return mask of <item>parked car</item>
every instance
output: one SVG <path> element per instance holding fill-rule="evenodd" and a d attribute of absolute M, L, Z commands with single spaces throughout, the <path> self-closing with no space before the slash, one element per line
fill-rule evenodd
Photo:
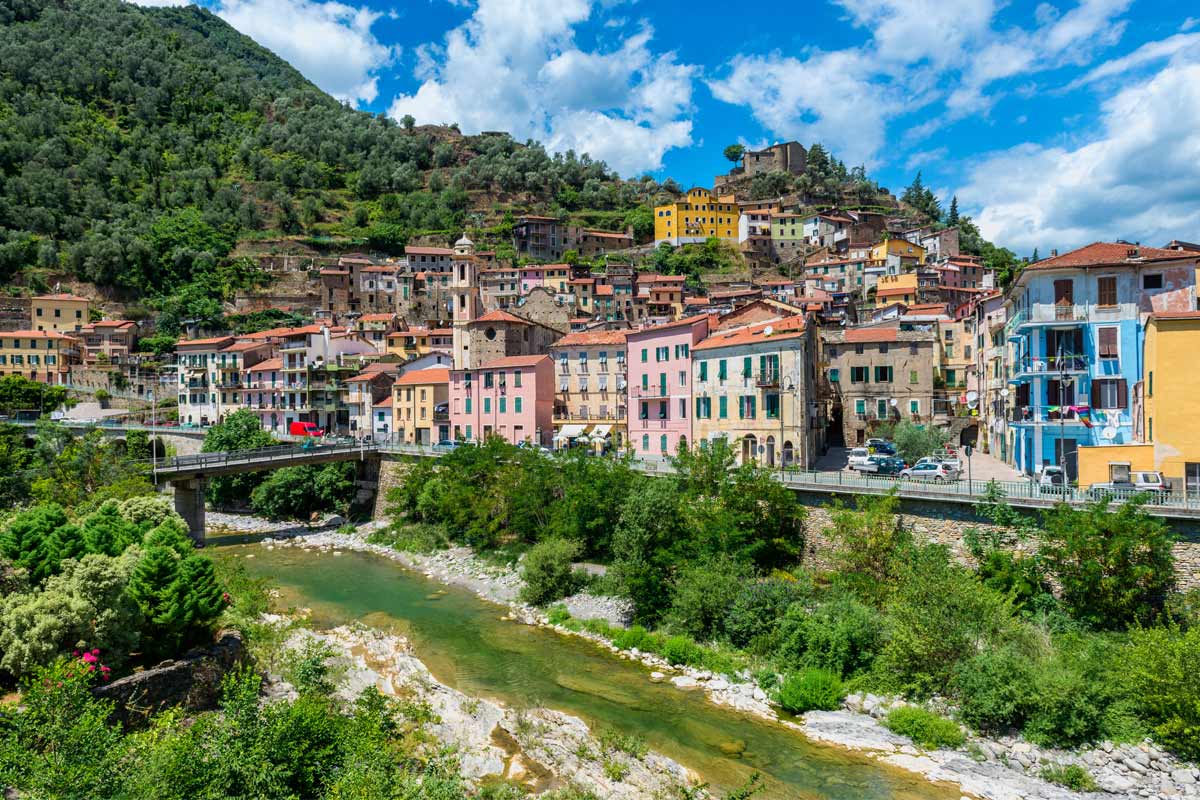
<path fill-rule="evenodd" d="M 927 462 L 902 470 L 899 474 L 902 479 L 922 481 L 931 481 L 940 483 L 958 480 L 959 471 L 945 462 Z"/>
<path fill-rule="evenodd" d="M 1040 494 L 1065 494 L 1070 490 L 1063 468 L 1056 466 L 1044 466 L 1036 481 L 1037 489 Z"/>
<path fill-rule="evenodd" d="M 318 438 L 324 436 L 324 431 L 313 422 L 301 421 L 290 422 L 288 431 L 290 436 L 314 437 Z"/>
<path fill-rule="evenodd" d="M 947 447 L 938 450 L 931 454 L 931 456 L 941 462 L 949 465 L 956 470 L 962 470 L 962 465 L 958 455 L 957 450 L 952 447 Z"/>
<path fill-rule="evenodd" d="M 448 439 L 444 439 L 439 441 L 433 446 L 435 450 L 440 450 L 449 452 L 454 450 L 462 444 L 460 441 Z"/>
<path fill-rule="evenodd" d="M 889 444 L 888 440 L 882 438 L 876 437 L 871 437 L 866 440 L 865 446 L 869 448 L 874 447 L 880 444 Z"/>
<path fill-rule="evenodd" d="M 877 454 L 894 456 L 898 453 L 896 446 L 890 442 L 883 441 L 872 446 L 873 452 Z"/>
<path fill-rule="evenodd" d="M 848 468 L 857 471 L 872 471 L 870 459 L 872 454 L 867 447 L 856 447 L 850 450 L 848 457 Z"/>
<path fill-rule="evenodd" d="M 1158 471 L 1135 471 L 1130 473 L 1130 481 L 1123 481 L 1093 484 L 1089 488 L 1088 493 L 1091 498 L 1098 499 L 1106 495 L 1117 500 L 1126 499 L 1136 494 L 1147 492 L 1151 494 L 1153 501 L 1169 495 L 1171 490 L 1170 486 Z"/>
<path fill-rule="evenodd" d="M 871 471 L 881 475 L 897 475 L 905 469 L 906 465 L 903 459 L 890 455 L 877 454 L 870 457 L 870 461 L 876 466 Z"/>

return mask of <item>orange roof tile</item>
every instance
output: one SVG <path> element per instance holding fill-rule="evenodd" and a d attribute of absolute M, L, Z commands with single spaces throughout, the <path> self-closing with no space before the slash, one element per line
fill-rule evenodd
<path fill-rule="evenodd" d="M 807 319 L 803 316 L 793 316 L 719 332 L 706 338 L 694 347 L 692 351 L 701 351 L 720 348 L 799 338 L 803 336 Z M 768 327 L 771 332 L 767 334 Z"/>
<path fill-rule="evenodd" d="M 229 341 L 234 337 L 228 336 L 213 337 L 187 340 L 180 340 L 176 343 L 176 347 L 204 345 L 204 346 L 221 344 Z"/>
<path fill-rule="evenodd" d="M 372 313 L 363 315 L 358 319 L 362 322 L 389 322 L 396 318 L 395 313 Z"/>
<path fill-rule="evenodd" d="M 260 371 L 281 370 L 283 365 L 282 358 L 278 357 L 262 361 L 248 368 L 247 371 L 253 372 Z"/>
<path fill-rule="evenodd" d="M 374 403 L 373 406 L 376 408 L 388 408 L 392 407 L 392 395 L 388 394 L 379 401 Z"/>
<path fill-rule="evenodd" d="M 0 337 L 9 338 L 31 338 L 54 339 L 67 339 L 76 341 L 78 337 L 58 332 L 50 331 L 18 330 L 0 332 Z"/>
<path fill-rule="evenodd" d="M 515 356 L 503 357 L 484 364 L 481 368 L 488 369 L 497 369 L 511 367 L 530 367 L 539 365 L 544 360 L 549 362 L 550 358 L 548 355 L 529 355 L 525 356 Z"/>
<path fill-rule="evenodd" d="M 849 343 L 871 343 L 894 342 L 898 341 L 898 327 L 884 327 L 882 328 L 849 328 L 844 330 L 844 342 Z"/>
<path fill-rule="evenodd" d="M 500 309 L 496 309 L 486 313 L 474 320 L 475 323 L 490 322 L 502 322 L 514 324 L 522 324 L 527 325 L 532 324 L 527 320 L 523 319 Z"/>
<path fill-rule="evenodd" d="M 255 348 L 267 346 L 265 342 L 259 341 L 240 341 L 232 344 L 227 347 L 223 348 L 221 352 L 230 352 L 234 353 L 247 351 Z"/>
<path fill-rule="evenodd" d="M 1197 259 L 1197 254 L 1165 249 L 1118 243 L 1095 242 L 1060 255 L 1027 265 L 1026 269 L 1044 269 L 1070 267 L 1108 266 L 1121 264 L 1138 263 L 1137 261 L 1129 261 L 1129 251 L 1136 248 L 1142 260 L 1172 260 Z"/>
<path fill-rule="evenodd" d="M 552 347 L 563 347 L 593 345 L 625 345 L 629 330 L 591 330 L 572 333 L 565 336 L 553 343 Z"/>
<path fill-rule="evenodd" d="M 449 368 L 428 368 L 430 369 L 414 370 L 405 373 L 397 380 L 395 385 L 422 385 L 448 383 L 449 379 Z"/>
<path fill-rule="evenodd" d="M 426 247 L 414 246 L 405 246 L 405 255 L 413 254 L 416 255 L 429 255 L 448 256 L 453 254 L 453 250 L 449 248 Z"/>
<path fill-rule="evenodd" d="M 89 302 L 91 301 L 87 298 L 66 293 L 51 294 L 34 296 L 32 300 L 72 301 L 83 302 Z"/>

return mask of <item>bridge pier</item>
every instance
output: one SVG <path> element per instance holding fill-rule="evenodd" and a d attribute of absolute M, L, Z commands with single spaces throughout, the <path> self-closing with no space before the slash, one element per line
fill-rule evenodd
<path fill-rule="evenodd" d="M 203 476 L 199 476 L 170 482 L 174 490 L 174 505 L 176 512 L 180 514 L 187 524 L 190 536 L 198 547 L 205 545 L 205 490 L 207 481 Z"/>

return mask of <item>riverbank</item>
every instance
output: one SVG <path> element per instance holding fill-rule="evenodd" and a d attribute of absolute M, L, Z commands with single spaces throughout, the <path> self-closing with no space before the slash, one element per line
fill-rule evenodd
<path fill-rule="evenodd" d="M 535 793 L 570 787 L 587 790 L 601 797 L 628 800 L 656 796 L 679 796 L 681 787 L 687 788 L 691 797 L 707 798 L 711 795 L 698 787 L 699 777 L 670 758 L 649 751 L 638 741 L 592 732 L 582 720 L 552 709 L 540 708 L 518 711 L 485 698 L 470 697 L 438 681 L 414 652 L 408 639 L 361 626 L 342 626 L 326 631 L 292 630 L 283 648 L 297 654 L 311 641 L 325 645 L 332 654 L 326 663 L 336 682 L 335 695 L 349 704 L 364 690 L 373 687 L 387 697 L 396 698 L 430 719 L 428 730 L 442 743 L 455 749 L 463 776 L 478 785 L 506 781 Z M 268 676 L 267 696 L 292 697 L 296 691 L 278 671 Z M 273 615 L 268 620 L 284 626 L 286 619 Z"/>
<path fill-rule="evenodd" d="M 1091 797 L 1200 797 L 1197 773 L 1151 746 L 1107 746 L 1077 753 L 1043 750 L 1021 740 L 972 738 L 966 751 L 923 751 L 886 730 L 878 721 L 888 704 L 886 698 L 847 698 L 846 710 L 812 713 L 799 720 L 780 720 L 814 740 L 866 753 L 884 763 L 922 775 L 931 781 L 948 781 L 977 796 L 999 800 L 1014 798 L 1057 800 Z M 264 547 L 291 546 L 331 553 L 349 549 L 372 552 L 403 564 L 435 580 L 467 588 L 482 598 L 509 606 L 511 619 L 590 639 L 621 657 L 642 663 L 651 669 L 650 680 L 668 681 L 680 689 L 703 690 L 710 701 L 775 721 L 780 717 L 761 690 L 748 680 L 741 682 L 705 671 L 671 666 L 657 655 L 617 650 L 600 636 L 550 625 L 543 613 L 516 601 L 521 581 L 515 571 L 488 563 L 461 549 L 430 554 L 402 553 L 365 541 L 368 525 L 353 535 L 327 533 L 263 542 Z M 1047 765 L 1076 764 L 1087 770 L 1105 791 L 1089 794 L 1069 791 L 1037 777 Z"/>

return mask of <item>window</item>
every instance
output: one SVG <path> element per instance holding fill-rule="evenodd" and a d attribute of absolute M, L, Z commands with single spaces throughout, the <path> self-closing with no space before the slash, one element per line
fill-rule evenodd
<path fill-rule="evenodd" d="M 659 378 L 660 376 L 659 385 L 659 391 L 661 396 L 665 396 L 668 394 L 667 383 L 667 373 L 661 372 Z"/>
<path fill-rule="evenodd" d="M 687 402 L 686 398 L 679 398 L 679 419 L 686 419 L 687 409 Z"/>
<path fill-rule="evenodd" d="M 890 383 L 893 379 L 893 368 L 890 366 L 875 366 L 874 380 L 878 383 Z"/>
<path fill-rule="evenodd" d="M 641 353 L 641 362 L 645 364 L 648 360 L 648 348 L 642 348 Z"/>
<path fill-rule="evenodd" d="M 498 401 L 499 405 L 498 411 L 501 414 L 507 413 L 507 408 L 506 397 L 500 397 Z"/>
<path fill-rule="evenodd" d="M 1101 359 L 1116 359 L 1119 357 L 1118 346 L 1118 337 L 1119 329 L 1116 327 L 1098 327 L 1099 355 Z"/>
<path fill-rule="evenodd" d="M 855 399 L 855 413 L 859 415 L 865 415 L 865 399 Z"/>
<path fill-rule="evenodd" d="M 648 373 L 643 373 L 641 377 L 642 379 L 642 385 L 641 387 L 643 391 L 648 391 Z"/>
<path fill-rule="evenodd" d="M 725 359 L 721 359 L 718 363 L 718 381 L 724 382 L 727 378 L 727 363 Z"/>
<path fill-rule="evenodd" d="M 608 392 L 608 375 L 603 373 L 598 376 L 598 388 L 600 392 Z"/>
<path fill-rule="evenodd" d="M 751 378 L 753 373 L 752 358 L 746 356 L 743 360 L 742 375 L 743 378 L 747 379 Z"/>
<path fill-rule="evenodd" d="M 589 391 L 588 382 L 588 375 L 582 375 L 578 377 L 579 389 L 580 393 L 586 393 Z"/>
<path fill-rule="evenodd" d="M 753 396 L 741 396 L 739 399 L 739 419 L 754 419 L 756 416 L 756 398 Z"/>
<path fill-rule="evenodd" d="M 910 384 L 916 384 L 919 382 L 918 371 L 916 370 L 910 370 Z"/>
<path fill-rule="evenodd" d="M 780 395 L 776 394 L 767 394 L 764 399 L 764 406 L 767 419 L 778 419 L 780 415 Z"/>
<path fill-rule="evenodd" d="M 519 370 L 515 370 L 513 376 L 514 388 L 521 388 L 522 384 L 522 372 Z"/>
<path fill-rule="evenodd" d="M 707 372 L 708 374 L 708 361 L 701 361 L 699 364 L 699 369 L 698 373 L 700 381 L 706 381 L 708 377 Z"/>
<path fill-rule="evenodd" d="M 946 358 L 950 359 L 954 359 L 954 344 L 945 344 L 945 354 Z"/>
<path fill-rule="evenodd" d="M 1107 276 L 1098 278 L 1098 305 L 1103 306 L 1117 306 L 1117 280 L 1115 276 Z"/>
<path fill-rule="evenodd" d="M 494 373 L 490 372 L 486 372 L 484 375 L 484 388 L 492 388 L 494 384 Z"/>
<path fill-rule="evenodd" d="M 920 411 L 920 404 L 919 400 L 913 399 L 909 401 L 909 413 L 914 416 L 919 415 Z"/>
<path fill-rule="evenodd" d="M 724 419 L 728 418 L 728 398 L 722 395 L 719 399 L 719 406 L 718 415 L 720 419 Z"/>
<path fill-rule="evenodd" d="M 660 437 L 660 449 L 663 454 L 668 454 L 668 438 L 666 434 L 662 434 Z"/>
<path fill-rule="evenodd" d="M 640 404 L 640 420 L 648 420 L 648 410 L 649 406 L 647 401 L 642 401 Z"/>
<path fill-rule="evenodd" d="M 642 448 L 643 452 L 649 452 L 649 434 L 643 434 L 642 439 Z"/>
<path fill-rule="evenodd" d="M 1127 407 L 1128 403 L 1127 385 L 1125 379 L 1100 379 L 1092 382 L 1092 406 L 1101 409 L 1122 409 Z"/>
<path fill-rule="evenodd" d="M 869 382 L 869 367 L 851 367 L 851 383 L 864 383 Z"/>
<path fill-rule="evenodd" d="M 828 373 L 829 377 L 829 381 L 832 383 L 838 383 L 840 380 L 840 372 L 838 368 L 831 368 Z"/>
<path fill-rule="evenodd" d="M 877 417 L 880 419 L 886 419 L 888 415 L 888 401 L 880 398 L 877 402 Z"/>
<path fill-rule="evenodd" d="M 1143 290 L 1158 290 L 1163 288 L 1164 284 L 1163 274 L 1159 273 L 1143 275 L 1142 282 L 1142 286 Z"/>
<path fill-rule="evenodd" d="M 855 353 L 859 355 L 864 355 L 865 349 L 863 344 L 855 344 Z"/>
<path fill-rule="evenodd" d="M 465 413 L 470 414 L 472 411 L 472 398 L 468 396 L 465 400 Z"/>
<path fill-rule="evenodd" d="M 491 398 L 485 397 L 483 400 L 483 413 L 487 414 L 491 412 Z"/>
<path fill-rule="evenodd" d="M 665 400 L 663 400 L 658 402 L 658 419 L 663 420 L 668 419 L 668 402 Z"/>
<path fill-rule="evenodd" d="M 1148 396 L 1153 398 L 1154 390 L 1154 372 L 1149 370 L 1148 375 Z"/>
<path fill-rule="evenodd" d="M 560 385 L 559 391 L 564 393 L 569 391 L 569 377 L 565 375 L 561 375 L 560 380 L 559 387 Z"/>

